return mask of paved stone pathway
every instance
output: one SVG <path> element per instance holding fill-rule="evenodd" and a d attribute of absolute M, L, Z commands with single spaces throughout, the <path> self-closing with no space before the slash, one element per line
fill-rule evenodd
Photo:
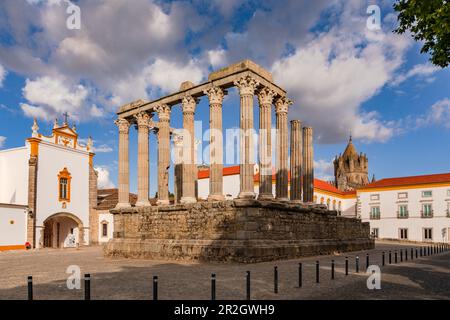
<path fill-rule="evenodd" d="M 223 264 L 183 263 L 172 261 L 133 260 L 104 258 L 100 247 L 58 250 L 45 249 L 32 251 L 0 252 L 0 299 L 27 299 L 27 276 L 32 274 L 34 281 L 34 299 L 84 299 L 84 290 L 68 290 L 66 284 L 67 277 L 66 270 L 71 265 L 79 265 L 82 274 L 90 273 L 92 278 L 91 287 L 91 299 L 152 299 L 152 276 L 159 275 L 159 299 L 210 299 L 210 274 L 217 273 L 217 299 L 246 299 L 245 276 L 248 269 L 251 273 L 252 299 L 450 299 L 450 251 L 417 259 L 411 261 L 409 248 L 418 246 L 395 244 L 379 243 L 374 250 L 282 261 L 260 263 L 248 265 L 238 264 L 227 265 Z M 381 290 L 368 290 L 366 283 L 369 275 L 365 273 L 366 253 L 370 255 L 370 264 L 381 265 L 382 251 L 386 252 L 386 266 L 381 267 Z M 398 254 L 398 263 L 388 265 L 388 250 L 408 249 L 408 260 L 400 263 L 400 254 Z M 274 280 L 273 269 L 274 265 L 278 265 L 279 279 L 279 294 L 273 293 Z M 303 287 L 298 289 L 298 262 L 303 264 Z M 316 259 L 320 262 L 320 284 L 315 281 Z M 355 256 L 360 256 L 360 273 L 355 273 Z M 335 280 L 331 279 L 331 259 L 335 260 Z M 345 276 L 345 256 L 349 258 L 349 275 Z"/>

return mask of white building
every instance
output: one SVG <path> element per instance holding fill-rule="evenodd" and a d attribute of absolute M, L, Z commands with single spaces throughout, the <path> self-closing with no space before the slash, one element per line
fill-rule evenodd
<path fill-rule="evenodd" d="M 71 129 L 66 122 L 61 126 L 55 121 L 51 136 L 44 136 L 38 132 L 39 128 L 35 120 L 32 130 L 32 137 L 28 139 L 23 147 L 0 151 L 0 250 L 4 250 L 25 248 L 26 242 L 32 247 L 40 248 L 44 247 L 63 248 L 89 244 L 91 212 L 96 204 L 97 198 L 96 191 L 97 177 L 93 167 L 92 139 L 89 139 L 87 145 L 80 145 L 75 126 Z"/>
<path fill-rule="evenodd" d="M 431 242 L 450 242 L 450 213 L 450 173 L 383 179 L 367 185 L 357 190 L 358 198 L 358 213 L 362 220 L 370 222 L 371 230 L 375 237 L 382 239 L 391 239 L 408 241 Z"/>

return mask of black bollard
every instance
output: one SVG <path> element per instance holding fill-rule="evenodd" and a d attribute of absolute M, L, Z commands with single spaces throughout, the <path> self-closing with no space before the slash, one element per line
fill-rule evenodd
<path fill-rule="evenodd" d="M 392 254 L 390 250 L 389 252 L 389 264 L 393 263 L 392 262 Z"/>
<path fill-rule="evenodd" d="M 316 283 L 319 283 L 319 261 L 316 261 Z"/>
<path fill-rule="evenodd" d="M 158 300 L 158 276 L 153 276 L 153 300 Z"/>
<path fill-rule="evenodd" d="M 345 275 L 348 276 L 348 264 L 349 266 L 348 261 L 348 257 L 346 257 L 345 260 Z"/>
<path fill-rule="evenodd" d="M 403 262 L 403 250 L 400 250 L 400 262 Z"/>
<path fill-rule="evenodd" d="M 216 274 L 213 273 L 211 276 L 211 299 L 212 301 L 216 300 Z"/>
<path fill-rule="evenodd" d="M 300 289 L 302 286 L 302 263 L 299 263 L 298 272 L 298 285 Z"/>
<path fill-rule="evenodd" d="M 397 255 L 398 257 L 397 251 L 395 251 L 394 256 L 394 263 L 397 263 Z"/>
<path fill-rule="evenodd" d="M 382 255 L 382 266 L 385 266 L 385 253 L 383 250 Z"/>
<path fill-rule="evenodd" d="M 250 271 L 247 271 L 246 280 L 246 290 L 247 300 L 251 300 L 251 293 L 250 295 L 251 289 L 251 282 L 250 282 L 251 280 L 250 275 L 251 277 Z"/>
<path fill-rule="evenodd" d="M 278 269 L 276 265 L 274 268 L 274 293 L 277 294 L 278 292 Z"/>
<path fill-rule="evenodd" d="M 366 257 L 366 271 L 369 267 L 369 255 L 367 252 Z"/>
<path fill-rule="evenodd" d="M 85 274 L 85 300 L 91 300 L 91 293 L 90 283 L 91 277 L 90 279 L 90 274 Z"/>
<path fill-rule="evenodd" d="M 335 278 L 335 264 L 334 260 L 332 260 L 331 269 L 331 279 L 334 280 Z"/>
<path fill-rule="evenodd" d="M 414 258 L 414 251 L 412 247 L 411 249 L 411 260 L 415 259 Z"/>
<path fill-rule="evenodd" d="M 416 247 L 415 252 L 415 256 L 417 260 L 418 258 L 418 250 Z"/>
<path fill-rule="evenodd" d="M 359 271 L 359 256 L 356 256 L 355 265 L 355 270 L 357 274 Z"/>
<path fill-rule="evenodd" d="M 408 251 L 409 250 L 405 249 L 405 261 L 408 261 Z"/>
<path fill-rule="evenodd" d="M 28 284 L 28 300 L 33 300 L 33 278 L 32 276 L 28 276 L 27 282 Z"/>

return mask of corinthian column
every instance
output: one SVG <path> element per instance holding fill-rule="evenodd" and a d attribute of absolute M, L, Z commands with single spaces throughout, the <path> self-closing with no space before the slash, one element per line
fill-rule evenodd
<path fill-rule="evenodd" d="M 304 127 L 303 130 L 303 202 L 313 202 L 314 184 L 313 157 L 313 129 L 310 127 Z"/>
<path fill-rule="evenodd" d="M 220 87 L 212 87 L 203 92 L 208 96 L 210 104 L 210 173 L 209 188 L 210 188 L 208 200 L 213 201 L 219 201 L 224 200 L 223 189 L 223 143 L 222 120 L 222 104 L 225 93 Z"/>
<path fill-rule="evenodd" d="M 271 129 L 272 105 L 274 97 L 276 93 L 268 88 L 263 88 L 258 94 L 260 110 L 259 137 L 259 161 L 260 165 L 259 180 L 259 192 L 258 199 L 273 199 L 272 186 L 272 145 L 271 138 L 272 140 Z"/>
<path fill-rule="evenodd" d="M 115 123 L 118 127 L 119 131 L 119 152 L 118 159 L 119 157 L 118 170 L 118 203 L 116 208 L 126 208 L 131 206 L 129 200 L 129 131 L 130 125 L 129 121 L 123 118 L 120 118 L 115 121 Z"/>
<path fill-rule="evenodd" d="M 138 197 L 137 201 L 136 206 L 150 206 L 149 197 L 149 124 L 150 116 L 146 112 L 142 112 L 134 116 L 137 122 L 138 136 Z"/>
<path fill-rule="evenodd" d="M 161 105 L 156 108 L 159 119 L 158 142 L 159 143 L 158 150 L 158 196 L 157 205 L 167 205 L 170 203 L 169 198 L 169 194 L 168 183 L 169 179 L 170 155 L 170 117 L 171 111 L 170 106 L 166 105 Z"/>
<path fill-rule="evenodd" d="M 288 111 L 289 107 L 293 102 L 285 97 L 282 97 L 277 100 L 275 104 L 276 116 L 276 149 L 277 153 L 276 158 L 277 162 L 276 183 L 276 198 L 283 201 L 288 200 L 288 120 L 287 122 L 288 115 Z"/>
<path fill-rule="evenodd" d="M 194 203 L 197 201 L 195 195 L 195 183 L 196 179 L 195 174 L 196 174 L 194 158 L 195 144 L 194 117 L 197 100 L 191 96 L 185 96 L 182 101 L 183 121 L 183 126 L 184 130 L 183 135 L 182 182 L 182 192 L 181 203 Z"/>
<path fill-rule="evenodd" d="M 243 77 L 233 83 L 239 88 L 240 96 L 240 189 L 239 198 L 255 198 L 254 187 L 254 161 L 253 138 L 254 131 L 253 108 L 253 98 L 255 90 L 259 84 L 256 80 L 249 76 Z"/>
<path fill-rule="evenodd" d="M 290 184 L 291 185 L 290 192 L 290 199 L 293 201 L 301 201 L 302 193 L 301 183 L 302 165 L 302 139 L 301 122 L 298 120 L 291 120 L 291 132 L 290 165 L 290 171 L 291 175 Z"/>

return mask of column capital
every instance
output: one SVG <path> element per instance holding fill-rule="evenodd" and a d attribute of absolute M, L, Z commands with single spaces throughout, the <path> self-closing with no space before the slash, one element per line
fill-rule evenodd
<path fill-rule="evenodd" d="M 277 99 L 275 103 L 275 110 L 277 114 L 286 113 L 287 115 L 289 107 L 289 106 L 293 104 L 293 101 L 289 99 L 286 97 L 282 97 L 278 99 Z"/>
<path fill-rule="evenodd" d="M 254 95 L 256 89 L 259 85 L 259 83 L 257 80 L 250 76 L 246 76 L 234 81 L 234 85 L 239 88 L 240 94 L 241 96 L 246 95 Z"/>
<path fill-rule="evenodd" d="M 161 104 L 163 105 L 159 105 L 155 108 L 158 115 L 160 121 L 169 121 L 170 119 L 171 110 L 170 106 L 166 104 Z"/>
<path fill-rule="evenodd" d="M 211 86 L 211 87 L 205 90 L 204 89 L 204 94 L 208 96 L 210 104 L 220 104 L 220 106 L 223 102 L 224 96 L 226 95 L 226 91 L 219 87 L 213 86 Z"/>
<path fill-rule="evenodd" d="M 276 95 L 276 92 L 271 89 L 267 87 L 265 87 L 263 88 L 257 92 L 259 104 L 261 108 L 262 107 L 266 105 L 272 105 L 274 99 Z"/>
<path fill-rule="evenodd" d="M 182 102 L 182 108 L 183 114 L 191 114 L 195 113 L 195 111 L 198 101 L 197 99 L 189 95 L 187 95 L 183 97 Z"/>
<path fill-rule="evenodd" d="M 119 133 L 128 133 L 131 124 L 130 123 L 127 119 L 123 118 L 118 118 L 114 123 L 118 126 L 119 130 Z"/>
<path fill-rule="evenodd" d="M 141 127 L 148 128 L 149 126 L 150 121 L 150 117 L 148 113 L 146 112 L 140 112 L 134 116 L 136 120 L 138 128 Z"/>

